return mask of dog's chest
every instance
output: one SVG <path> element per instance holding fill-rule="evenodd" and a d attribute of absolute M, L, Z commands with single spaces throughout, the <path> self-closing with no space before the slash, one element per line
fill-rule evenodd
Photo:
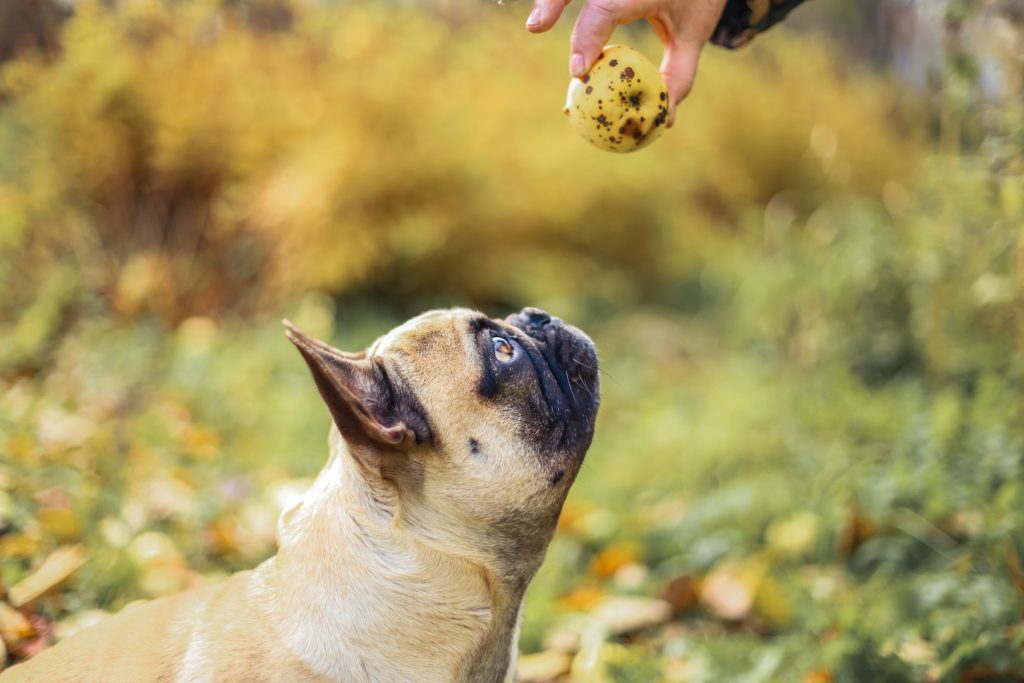
<path fill-rule="evenodd" d="M 287 564 L 279 557 L 256 570 L 252 589 L 255 602 L 266 605 L 281 641 L 299 661 L 328 680 L 380 682 L 465 680 L 482 653 L 481 648 L 498 647 L 507 669 L 509 646 L 507 637 L 499 644 L 488 637 L 495 622 L 482 583 L 464 581 L 451 582 L 448 571 L 408 571 L 388 576 L 346 572 L 346 581 L 307 581 L 283 591 L 269 586 L 279 584 L 283 574 L 291 574 L 290 568 L 276 565 Z"/>

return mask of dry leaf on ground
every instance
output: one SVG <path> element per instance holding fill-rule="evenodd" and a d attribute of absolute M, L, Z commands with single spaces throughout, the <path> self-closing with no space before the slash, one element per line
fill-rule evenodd
<path fill-rule="evenodd" d="M 83 546 L 79 545 L 60 547 L 49 555 L 38 569 L 11 588 L 9 592 L 9 601 L 15 607 L 20 607 L 38 598 L 67 579 L 86 562 L 85 552 Z"/>

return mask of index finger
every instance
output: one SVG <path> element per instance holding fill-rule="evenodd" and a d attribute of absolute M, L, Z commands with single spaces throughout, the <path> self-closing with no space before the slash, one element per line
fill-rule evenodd
<path fill-rule="evenodd" d="M 546 31 L 553 27 L 560 17 L 563 11 L 571 0 L 536 0 L 534 7 L 527 20 L 526 26 L 529 31 L 535 33 L 541 33 Z"/>
<path fill-rule="evenodd" d="M 586 74 L 597 59 L 621 19 L 613 3 L 608 0 L 591 0 L 585 4 L 576 22 L 571 39 L 571 49 L 570 70 L 572 75 L 579 78 Z"/>

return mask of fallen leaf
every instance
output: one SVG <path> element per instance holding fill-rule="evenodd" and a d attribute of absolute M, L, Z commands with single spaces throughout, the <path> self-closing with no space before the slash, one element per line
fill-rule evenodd
<path fill-rule="evenodd" d="M 592 587 L 582 587 L 567 594 L 559 598 L 559 602 L 565 607 L 572 610 L 581 611 L 588 611 L 603 599 L 604 595 L 600 590 Z"/>
<path fill-rule="evenodd" d="M 663 675 L 666 683 L 688 683 L 697 677 L 697 669 L 691 659 L 671 659 L 663 663 Z"/>
<path fill-rule="evenodd" d="M 610 634 L 619 635 L 638 631 L 668 622 L 672 615 L 672 607 L 668 602 L 658 599 L 635 597 L 610 597 L 598 604 L 594 609 L 591 616 L 605 625 Z"/>
<path fill-rule="evenodd" d="M 141 566 L 158 565 L 167 565 L 184 566 L 184 559 L 174 543 L 165 533 L 150 531 L 141 534 L 130 543 L 127 550 L 130 556 Z"/>
<path fill-rule="evenodd" d="M 673 611 L 677 614 L 684 612 L 696 605 L 700 598 L 700 581 L 686 575 L 673 580 L 667 585 L 662 593 L 661 598 L 665 600 L 672 605 Z"/>
<path fill-rule="evenodd" d="M 66 507 L 53 507 L 40 510 L 38 514 L 38 518 L 43 530 L 60 540 L 69 541 L 78 539 L 81 534 L 81 528 L 77 518 L 72 510 Z"/>
<path fill-rule="evenodd" d="M 25 465 L 33 466 L 39 463 L 40 453 L 39 442 L 32 436 L 28 434 L 16 434 L 7 438 L 4 448 L 5 453 L 12 461 Z"/>
<path fill-rule="evenodd" d="M 580 646 L 580 636 L 579 629 L 563 624 L 556 627 L 547 632 L 544 638 L 543 645 L 547 650 L 555 650 L 571 654 L 577 652 Z"/>
<path fill-rule="evenodd" d="M 603 542 L 613 536 L 618 527 L 618 519 L 615 514 L 608 510 L 602 509 L 597 509 L 582 516 L 575 520 L 573 530 L 583 538 L 592 542 Z"/>
<path fill-rule="evenodd" d="M 855 507 L 847 510 L 845 522 L 840 532 L 837 543 L 839 554 L 845 558 L 851 557 L 858 547 L 876 533 L 875 525 L 867 518 L 861 515 Z"/>
<path fill-rule="evenodd" d="M 106 544 L 114 548 L 124 548 L 132 541 L 132 532 L 130 526 L 122 519 L 111 517 L 106 517 L 100 521 L 98 528 L 101 536 Z"/>
<path fill-rule="evenodd" d="M 87 561 L 83 546 L 77 545 L 60 547 L 49 555 L 39 568 L 12 587 L 9 592 L 9 601 L 15 607 L 20 607 L 38 598 L 59 585 L 67 579 Z"/>
<path fill-rule="evenodd" d="M 999 671 L 983 665 L 973 665 L 961 672 L 958 679 L 959 683 L 984 683 L 989 681 L 1010 680 L 1016 680 L 1011 674 L 1011 672 Z"/>
<path fill-rule="evenodd" d="M 40 543 L 39 539 L 35 534 L 25 533 L 19 534 L 10 534 L 0 539 L 0 558 L 7 559 L 33 557 L 37 553 Z"/>
<path fill-rule="evenodd" d="M 780 584 L 770 576 L 764 576 L 758 584 L 754 603 L 754 607 L 757 614 L 768 625 L 775 628 L 783 627 L 791 621 L 793 615 L 793 611 L 789 601 Z"/>
<path fill-rule="evenodd" d="M 619 663 L 628 658 L 628 651 L 623 645 L 600 641 L 596 641 L 591 645 L 585 646 L 573 659 L 571 667 L 571 680 L 580 683 L 604 683 L 609 680 L 608 671 L 610 666 Z"/>
<path fill-rule="evenodd" d="M 561 533 L 580 534 L 577 525 L 579 520 L 584 516 L 591 511 L 591 508 L 579 503 L 570 500 L 564 505 L 557 522 L 557 531 Z"/>
<path fill-rule="evenodd" d="M 637 554 L 635 546 L 631 544 L 616 544 L 598 553 L 590 563 L 590 573 L 604 579 L 613 576 L 617 570 L 626 565 L 636 563 Z"/>
<path fill-rule="evenodd" d="M 216 457 L 220 448 L 220 438 L 218 433 L 213 429 L 191 426 L 184 430 L 180 437 L 183 450 L 194 458 L 205 460 L 209 460 Z"/>
<path fill-rule="evenodd" d="M 0 638 L 5 642 L 12 647 L 16 646 L 20 641 L 34 636 L 34 631 L 28 619 L 20 612 L 11 607 L 5 603 L 0 602 Z"/>
<path fill-rule="evenodd" d="M 198 515 L 198 505 L 194 489 L 188 483 L 170 475 L 147 482 L 144 486 L 144 498 L 151 514 L 158 518 L 191 519 Z"/>
<path fill-rule="evenodd" d="M 799 512 L 789 517 L 773 522 L 768 528 L 766 535 L 767 546 L 785 556 L 798 557 L 805 555 L 812 546 L 818 536 L 820 521 L 817 515 L 809 512 Z"/>
<path fill-rule="evenodd" d="M 748 616 L 753 606 L 762 577 L 762 572 L 759 568 L 732 562 L 726 562 L 718 565 L 709 573 L 702 583 L 700 597 L 702 603 L 709 612 L 718 618 L 735 621 L 740 620 Z"/>
<path fill-rule="evenodd" d="M 31 639 L 20 644 L 16 651 L 16 658 L 29 658 L 48 648 L 51 644 L 53 635 L 52 626 L 49 621 L 39 615 L 31 615 L 30 620 L 35 636 Z"/>
<path fill-rule="evenodd" d="M 914 665 L 922 665 L 934 663 L 937 658 L 935 647 L 932 643 L 921 639 L 913 639 L 902 643 L 897 652 L 898 657 L 904 661 Z"/>
<path fill-rule="evenodd" d="M 43 409 L 38 419 L 37 434 L 40 443 L 48 450 L 55 451 L 82 445 L 95 431 L 96 425 L 90 420 L 84 416 L 71 413 L 52 407 Z"/>
<path fill-rule="evenodd" d="M 648 579 L 650 571 L 645 565 L 634 562 L 623 565 L 616 570 L 612 578 L 615 586 L 623 592 L 639 591 L 644 585 Z"/>
<path fill-rule="evenodd" d="M 520 656 L 517 663 L 517 680 L 521 683 L 547 683 L 555 681 L 569 673 L 572 662 L 572 656 L 564 652 L 549 650 L 542 652 Z"/>

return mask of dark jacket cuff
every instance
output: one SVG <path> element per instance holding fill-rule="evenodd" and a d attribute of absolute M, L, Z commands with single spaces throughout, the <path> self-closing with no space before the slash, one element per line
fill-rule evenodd
<path fill-rule="evenodd" d="M 727 0 L 722 16 L 712 36 L 711 42 L 730 49 L 739 47 L 749 42 L 756 35 L 782 20 L 789 12 L 805 0 Z"/>

